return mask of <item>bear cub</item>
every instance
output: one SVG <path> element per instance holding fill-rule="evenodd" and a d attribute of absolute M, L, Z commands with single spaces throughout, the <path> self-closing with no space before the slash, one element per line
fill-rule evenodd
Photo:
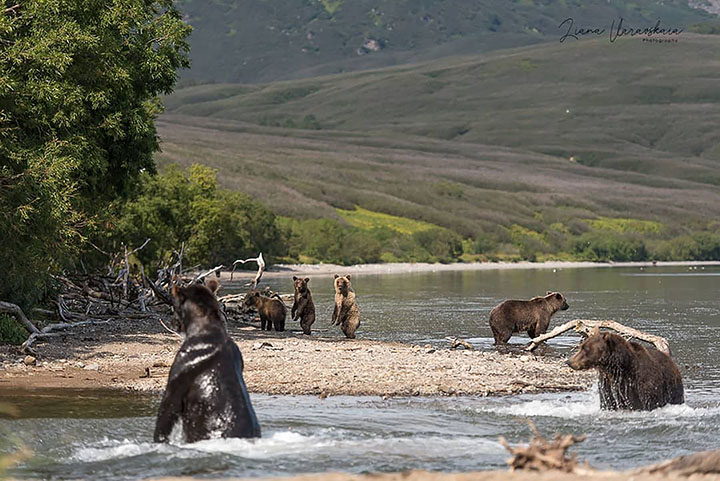
<path fill-rule="evenodd" d="M 351 275 L 341 276 L 335 273 L 334 277 L 335 299 L 335 305 L 331 321 L 332 325 L 340 325 L 342 331 L 348 339 L 354 339 L 356 331 L 360 324 L 359 310 L 351 283 Z"/>
<path fill-rule="evenodd" d="M 284 303 L 276 294 L 274 299 L 263 295 L 257 290 L 252 290 L 246 294 L 244 301 L 245 308 L 254 308 L 259 314 L 261 322 L 261 330 L 266 330 L 270 331 L 273 327 L 277 331 L 284 331 L 287 312 L 287 309 Z"/>
<path fill-rule="evenodd" d="M 599 374 L 599 391 L 601 408 L 607 410 L 651 410 L 669 404 L 682 404 L 684 400 L 684 389 L 680 371 L 670 356 L 653 348 L 648 348 L 638 343 L 628 341 L 618 334 L 599 331 L 596 327 L 593 332 L 579 347 L 577 352 L 568 361 L 569 366 L 576 370 L 582 370 L 596 368 Z"/>
<path fill-rule="evenodd" d="M 306 277 L 303 279 L 293 275 L 294 289 L 294 302 L 291 311 L 291 317 L 293 321 L 300 320 L 300 324 L 304 334 L 311 335 L 311 327 L 315 320 L 315 306 L 308 285 L 310 279 Z"/>
<path fill-rule="evenodd" d="M 212 438 L 255 438 L 261 436 L 260 426 L 251 403 L 243 377 L 243 360 L 239 348 L 229 336 L 215 294 L 219 287 L 218 281 L 212 280 L 205 286 L 195 284 L 184 287 L 173 286 L 172 291 L 175 316 L 181 332 L 185 333 L 185 338 L 172 364 L 163 398 L 160 404 L 153 438 L 155 442 L 167 442 L 174 427 L 179 423 L 182 429 L 183 441 L 189 443 Z"/>
<path fill-rule="evenodd" d="M 551 317 L 559 310 L 566 310 L 570 307 L 561 293 L 548 291 L 546 296 L 533 298 L 529 300 L 505 300 L 491 310 L 489 322 L 495 341 L 495 345 L 506 344 L 514 332 L 527 332 L 531 339 L 545 333 L 549 326 Z"/>

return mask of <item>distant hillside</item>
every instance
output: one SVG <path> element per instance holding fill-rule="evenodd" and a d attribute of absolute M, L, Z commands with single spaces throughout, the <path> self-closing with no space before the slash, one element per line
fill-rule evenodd
<path fill-rule="evenodd" d="M 594 258 L 583 250 L 586 244 L 601 253 L 611 248 L 601 244 L 614 237 L 646 245 L 653 253 L 673 251 L 672 258 L 690 258 L 696 255 L 681 250 L 692 242 L 678 237 L 700 230 L 720 231 L 720 96 L 720 62 L 716 36 L 684 34 L 677 44 L 650 44 L 632 38 L 611 44 L 605 38 L 565 44 L 551 43 L 383 69 L 259 85 L 208 85 L 182 89 L 166 99 L 167 111 L 159 124 L 164 150 L 160 163 L 203 163 L 218 169 L 220 184 L 252 194 L 281 215 L 296 218 L 326 218 L 375 231 L 384 225 L 397 231 L 414 220 L 449 229 L 472 241 L 476 252 L 519 252 L 522 257 Z M 713 250 L 720 257 L 720 236 Z M 636 243 L 622 248 L 636 252 Z"/>
<path fill-rule="evenodd" d="M 572 16 L 579 26 L 609 25 L 612 20 L 622 17 L 630 24 L 648 26 L 661 19 L 664 25 L 685 27 L 714 17 L 702 10 L 688 7 L 687 2 L 679 0 L 625 2 L 614 0 L 485 0 L 469 2 L 465 0 L 180 0 L 179 5 L 194 30 L 191 40 L 193 68 L 183 74 L 183 83 L 234 82 L 252 83 L 307 77 L 436 59 L 449 55 L 471 54 L 559 39 L 559 22 Z"/>

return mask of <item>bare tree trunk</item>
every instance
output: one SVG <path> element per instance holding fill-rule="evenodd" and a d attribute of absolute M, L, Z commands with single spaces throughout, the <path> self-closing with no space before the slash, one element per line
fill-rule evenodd
<path fill-rule="evenodd" d="M 639 339 L 652 344 L 660 351 L 670 355 L 670 348 L 667 339 L 631 328 L 611 320 L 588 320 L 576 319 L 556 327 L 548 333 L 535 337 L 525 349 L 531 351 L 547 340 L 558 336 L 570 330 L 583 333 L 588 336 L 594 328 L 604 328 L 611 329 L 619 333 L 628 337 Z"/>
<path fill-rule="evenodd" d="M 251 258 L 243 260 L 239 259 L 233 262 L 231 274 L 231 280 L 232 282 L 234 272 L 236 267 L 238 263 L 256 262 L 258 266 L 258 270 L 254 279 L 251 284 L 251 288 L 254 289 L 256 288 L 261 278 L 266 266 L 262 253 L 260 253 L 257 258 Z"/>
<path fill-rule="evenodd" d="M 40 332 L 36 326 L 27 318 L 21 308 L 15 304 L 7 302 L 0 301 L 0 312 L 4 312 L 8 313 L 12 315 L 25 326 L 28 331 L 32 333 L 38 333 Z"/>

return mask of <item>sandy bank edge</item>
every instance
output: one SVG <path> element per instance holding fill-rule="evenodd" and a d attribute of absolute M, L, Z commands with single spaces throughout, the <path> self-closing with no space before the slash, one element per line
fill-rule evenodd
<path fill-rule="evenodd" d="M 682 266 L 695 267 L 720 265 L 720 261 L 687 261 L 649 262 L 619 262 L 615 263 L 550 261 L 546 262 L 523 262 L 514 263 L 506 262 L 460 263 L 445 264 L 435 263 L 398 263 L 376 264 L 361 264 L 350 266 L 344 266 L 333 264 L 277 264 L 269 267 L 263 276 L 274 277 L 282 277 L 296 275 L 330 276 L 336 273 L 345 274 L 364 274 L 368 275 L 466 271 L 507 270 L 538 269 L 608 268 L 617 267 L 671 267 Z M 244 279 L 254 277 L 255 272 L 245 271 L 235 271 L 234 278 Z M 226 271 L 221 274 L 222 280 L 230 280 L 230 273 Z"/>

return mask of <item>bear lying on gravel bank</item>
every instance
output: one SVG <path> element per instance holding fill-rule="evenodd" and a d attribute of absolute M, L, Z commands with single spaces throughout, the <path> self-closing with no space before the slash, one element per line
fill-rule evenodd
<path fill-rule="evenodd" d="M 543 297 L 536 297 L 529 300 L 505 300 L 491 310 L 489 323 L 492 330 L 496 345 L 506 344 L 513 333 L 526 331 L 531 339 L 546 332 L 550 323 L 551 316 L 559 310 L 565 310 L 569 308 L 565 298 L 561 293 L 548 291 L 547 295 Z"/>
<path fill-rule="evenodd" d="M 252 406 L 243 377 L 243 359 L 238 346 L 228 335 L 215 293 L 220 285 L 214 280 L 208 283 L 209 288 L 196 284 L 179 288 L 175 285 L 172 290 L 175 314 L 180 323 L 180 331 L 185 333 L 185 339 L 176 355 L 170 371 L 165 392 L 159 408 L 154 435 L 154 442 L 167 442 L 175 425 L 181 422 L 183 441 L 189 443 L 212 438 L 253 438 L 261 436 L 260 426 Z"/>
<path fill-rule="evenodd" d="M 609 410 L 651 410 L 669 404 L 682 404 L 684 400 L 684 390 L 681 375 L 677 366 L 668 355 L 653 348 L 647 348 L 637 343 L 628 341 L 618 334 L 600 331 L 596 328 L 590 336 L 579 346 L 578 351 L 568 362 L 569 366 L 577 370 L 597 368 L 599 375 L 599 389 L 601 408 Z"/>

